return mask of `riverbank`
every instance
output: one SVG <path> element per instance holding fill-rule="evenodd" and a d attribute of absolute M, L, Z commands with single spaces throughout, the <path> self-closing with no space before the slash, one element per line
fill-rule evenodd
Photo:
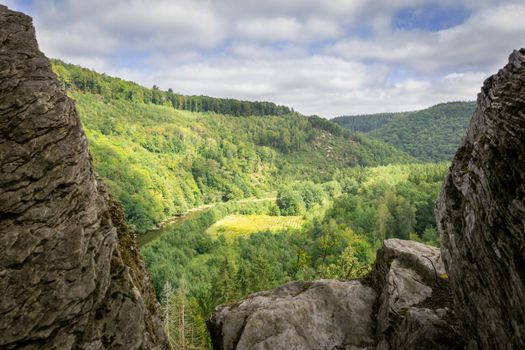
<path fill-rule="evenodd" d="M 141 234 L 137 235 L 140 246 L 143 246 L 148 243 L 158 238 L 163 234 L 164 230 L 180 224 L 185 221 L 194 217 L 195 216 L 220 204 L 226 204 L 223 202 L 219 202 L 217 203 L 212 203 L 189 209 L 189 210 L 179 215 L 170 218 L 162 222 L 155 227 Z M 240 204 L 249 203 L 254 203 L 268 201 L 275 201 L 277 197 L 255 198 L 247 198 L 235 201 L 225 202 L 228 203 Z"/>

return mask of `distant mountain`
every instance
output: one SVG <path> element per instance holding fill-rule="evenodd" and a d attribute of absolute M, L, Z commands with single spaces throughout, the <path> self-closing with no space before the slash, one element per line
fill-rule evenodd
<path fill-rule="evenodd" d="M 274 191 L 284 183 L 308 180 L 316 182 L 330 181 L 336 173 L 353 166 L 367 166 L 411 162 L 413 158 L 389 145 L 345 129 L 330 121 L 316 116 L 306 117 L 287 108 L 268 102 L 253 102 L 198 96 L 186 96 L 158 89 L 149 89 L 134 83 L 54 60 L 53 69 L 71 97 L 75 100 L 89 142 L 95 168 L 124 207 L 128 221 L 138 230 L 144 230 L 172 216 L 203 204 L 239 199 Z M 207 110 L 211 106 L 219 111 Z"/>
<path fill-rule="evenodd" d="M 466 130 L 471 116 L 476 106 L 475 102 L 451 102 L 441 104 L 419 111 L 395 113 L 386 113 L 366 115 L 344 116 L 332 119 L 332 121 L 350 130 L 362 132 L 368 136 L 391 145 L 407 153 L 420 160 L 434 162 L 451 160 Z"/>

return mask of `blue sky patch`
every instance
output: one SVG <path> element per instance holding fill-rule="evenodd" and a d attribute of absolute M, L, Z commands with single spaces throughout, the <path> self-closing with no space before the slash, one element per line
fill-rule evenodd
<path fill-rule="evenodd" d="M 16 0 L 13 5 L 13 7 L 12 9 L 26 13 L 30 13 L 32 9 L 33 5 L 33 0 Z"/>
<path fill-rule="evenodd" d="M 396 12 L 392 20 L 392 28 L 400 30 L 413 30 L 434 31 L 438 31 L 453 27 L 464 23 L 470 16 L 470 12 L 462 6 L 455 5 L 453 6 L 444 6 L 434 3 L 432 4 L 427 4 L 420 7 L 402 9 Z"/>

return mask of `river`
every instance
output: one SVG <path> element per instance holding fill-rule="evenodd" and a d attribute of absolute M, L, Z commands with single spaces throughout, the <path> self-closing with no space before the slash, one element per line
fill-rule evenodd
<path fill-rule="evenodd" d="M 167 230 L 177 226 L 186 221 L 186 220 L 190 220 L 199 214 L 213 207 L 220 203 L 214 203 L 193 208 L 182 214 L 171 218 L 161 223 L 158 228 L 153 229 L 149 230 L 142 234 L 138 235 L 139 244 L 142 246 L 158 238 L 164 234 Z M 270 197 L 268 198 L 247 198 L 236 201 L 236 203 L 261 202 L 262 201 L 274 201 L 277 199 L 274 197 Z"/>

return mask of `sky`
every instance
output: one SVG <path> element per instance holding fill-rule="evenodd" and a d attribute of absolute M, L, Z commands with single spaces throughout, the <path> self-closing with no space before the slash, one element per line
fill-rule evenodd
<path fill-rule="evenodd" d="M 446 101 L 475 100 L 483 81 L 505 64 L 511 51 L 525 46 L 525 0 L 440 0 L 328 0 L 324 1 L 284 0 L 0 0 L 4 4 L 13 9 L 25 12 L 33 17 L 40 48 L 46 55 L 139 83 L 148 87 L 155 85 L 181 93 L 253 100 L 264 100 L 286 105 L 306 115 L 316 114 L 328 118 L 343 115 L 416 110 Z"/>

